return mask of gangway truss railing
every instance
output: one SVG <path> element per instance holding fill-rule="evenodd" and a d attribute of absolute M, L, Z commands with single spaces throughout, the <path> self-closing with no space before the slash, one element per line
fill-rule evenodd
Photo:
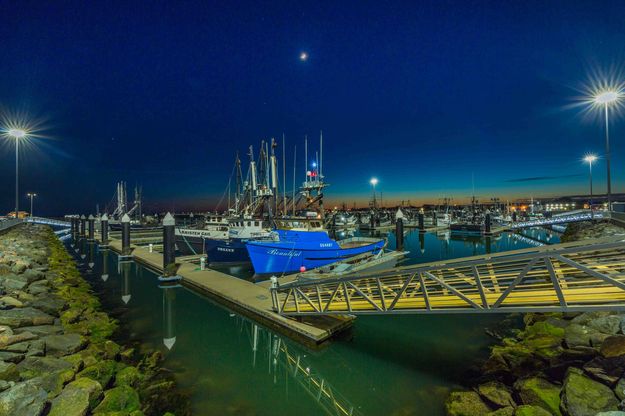
<path fill-rule="evenodd" d="M 625 236 L 610 239 L 562 244 L 411 266 L 406 266 L 382 273 L 305 281 L 296 281 L 271 288 L 274 311 L 284 315 L 370 314 L 417 313 L 460 313 L 574 311 L 582 311 L 602 309 L 625 310 Z"/>
<path fill-rule="evenodd" d="M 542 226 L 551 225 L 564 224 L 573 222 L 577 222 L 593 220 L 602 220 L 610 218 L 610 213 L 607 211 L 579 211 L 570 214 L 566 214 L 550 217 L 552 218 L 542 218 L 533 220 L 509 223 L 508 228 L 513 229 L 517 229 Z"/>

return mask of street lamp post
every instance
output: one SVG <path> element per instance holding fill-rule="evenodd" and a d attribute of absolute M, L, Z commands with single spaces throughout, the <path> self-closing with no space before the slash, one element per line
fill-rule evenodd
<path fill-rule="evenodd" d="M 7 134 L 15 139 L 15 218 L 17 219 L 19 216 L 19 141 L 26 136 L 26 131 L 19 129 L 10 129 Z"/>
<path fill-rule="evenodd" d="M 607 176 L 607 197 L 608 209 L 610 212 L 612 207 L 611 188 L 611 171 L 610 164 L 611 158 L 609 136 L 609 105 L 617 101 L 620 97 L 619 92 L 609 90 L 596 95 L 594 99 L 595 103 L 604 107 L 605 121 L 606 156 Z"/>
<path fill-rule="evenodd" d="M 589 171 L 590 193 L 590 198 L 589 205 L 592 212 L 593 196 L 593 189 L 592 172 L 592 168 L 593 162 L 597 161 L 597 156 L 590 154 L 585 157 L 583 160 L 589 164 Z"/>
<path fill-rule="evenodd" d="M 376 206 L 376 200 L 375 187 L 378 182 L 378 179 L 374 177 L 370 181 L 371 186 L 372 184 L 373 194 L 373 207 L 375 210 Z"/>
<path fill-rule="evenodd" d="M 37 196 L 37 194 L 35 193 L 27 193 L 27 195 L 30 199 L 30 216 L 32 219 L 33 215 L 33 198 Z"/>

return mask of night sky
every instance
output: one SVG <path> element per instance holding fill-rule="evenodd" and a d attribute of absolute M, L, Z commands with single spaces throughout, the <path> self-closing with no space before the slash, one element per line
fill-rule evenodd
<path fill-rule="evenodd" d="M 60 2 L 0 1 L 0 106 L 5 119 L 20 114 L 38 126 L 40 137 L 32 138 L 20 154 L 21 208 L 27 207 L 26 192 L 38 192 L 35 209 L 39 214 L 88 213 L 112 200 L 117 180 L 143 184 L 147 209 L 205 209 L 215 205 L 224 192 L 237 150 L 244 161 L 250 143 L 257 150 L 261 139 L 286 137 L 290 190 L 294 144 L 298 151 L 297 181 L 304 179 L 303 138 L 308 134 L 312 152 L 316 150 L 320 129 L 324 136 L 324 172 L 331 185 L 325 194 L 328 204 L 365 204 L 371 193 L 369 178 L 376 176 L 385 201 L 434 202 L 445 195 L 463 203 L 471 194 L 473 175 L 477 197 L 523 198 L 584 193 L 588 190 L 588 168 L 581 160 L 588 151 L 604 155 L 604 131 L 598 112 L 589 112 L 579 99 L 598 76 L 625 82 L 625 1 L 535 1 L 513 2 L 464 1 L 354 2 Z M 14 141 L 0 139 L 0 213 L 10 212 L 14 203 Z M 625 191 L 625 120 L 612 113 L 613 192 Z M 595 192 L 605 191 L 605 159 L 595 163 Z M 306 61 L 299 60 L 302 52 L 309 53 Z"/>

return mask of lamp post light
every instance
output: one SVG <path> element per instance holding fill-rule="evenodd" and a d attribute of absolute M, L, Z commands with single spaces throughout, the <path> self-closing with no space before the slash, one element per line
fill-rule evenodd
<path fill-rule="evenodd" d="M 378 183 L 378 179 L 374 177 L 372 179 L 371 177 L 370 184 L 372 185 L 373 193 L 373 207 L 375 210 L 376 206 L 376 200 L 375 187 Z"/>
<path fill-rule="evenodd" d="M 604 106 L 605 122 L 606 155 L 607 177 L 607 197 L 608 209 L 610 212 L 612 207 L 611 202 L 611 173 L 610 162 L 611 158 L 609 136 L 609 107 L 611 103 L 615 103 L 620 97 L 620 92 L 612 90 L 608 90 L 597 94 L 594 98 L 594 102 L 598 105 Z"/>
<path fill-rule="evenodd" d="M 8 136 L 15 138 L 15 201 L 15 218 L 17 219 L 19 216 L 19 179 L 19 143 L 20 139 L 25 138 L 27 134 L 25 130 L 14 128 L 7 131 Z"/>
<path fill-rule="evenodd" d="M 590 193 L 590 197 L 589 206 L 592 212 L 593 198 L 593 190 L 592 171 L 592 167 L 593 163 L 597 160 L 597 156 L 592 154 L 588 154 L 590 155 L 585 156 L 584 161 L 588 163 L 589 165 L 589 171 Z"/>
<path fill-rule="evenodd" d="M 33 215 L 33 198 L 37 196 L 37 194 L 35 193 L 27 193 L 27 197 L 31 198 L 30 199 L 30 216 L 32 219 Z"/>

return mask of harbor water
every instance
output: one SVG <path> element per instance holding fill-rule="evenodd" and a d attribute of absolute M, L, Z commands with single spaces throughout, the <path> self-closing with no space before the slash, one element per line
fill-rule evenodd
<path fill-rule="evenodd" d="M 463 385 L 469 376 L 471 368 L 479 359 L 485 358 L 492 340 L 484 329 L 496 327 L 508 317 L 503 315 L 399 315 L 358 317 L 351 332 L 318 351 L 311 351 L 244 318 L 183 287 L 159 286 L 155 273 L 131 262 L 119 264 L 117 254 L 84 244 L 79 247 L 85 257 L 82 261 L 86 277 L 101 297 L 105 308 L 121 321 L 120 339 L 144 349 L 159 349 L 165 357 L 163 366 L 174 374 L 181 389 L 190 395 L 193 413 L 199 415 L 384 415 L 444 415 L 444 401 L 449 390 Z M 410 232 L 405 237 L 405 249 L 410 252 L 405 265 L 530 247 L 544 242 L 557 244 L 559 236 L 549 231 L 537 229 L 525 231 L 526 235 L 504 234 L 488 238 L 477 237 L 457 238 L 444 234 Z M 227 270 L 242 278 L 253 279 L 250 267 L 241 266 Z M 390 249 L 394 247 L 394 237 L 391 232 L 388 236 Z"/>

